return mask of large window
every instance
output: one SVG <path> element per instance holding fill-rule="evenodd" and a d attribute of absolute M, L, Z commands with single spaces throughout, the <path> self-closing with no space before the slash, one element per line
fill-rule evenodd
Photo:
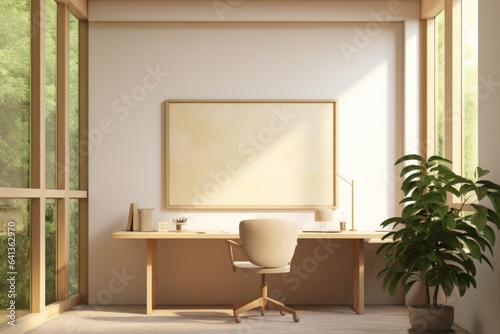
<path fill-rule="evenodd" d="M 427 30 L 427 97 L 435 103 L 428 104 L 426 140 L 430 140 L 432 144 L 427 146 L 427 155 L 439 154 L 453 161 L 455 172 L 471 178 L 478 163 L 478 59 L 477 51 L 478 29 L 478 0 L 438 0 L 436 1 L 424 1 L 424 7 L 430 11 L 422 14 L 428 19 Z"/>
<path fill-rule="evenodd" d="M 82 287 L 81 279 L 86 280 L 87 170 L 87 158 L 81 156 L 79 148 L 86 145 L 79 134 L 87 129 L 87 106 L 81 102 L 87 99 L 87 82 L 81 74 L 87 71 L 87 29 L 85 1 L 27 0 L 0 0 L 0 270 L 0 327 L 0 331 L 14 325 L 18 332 L 26 332 L 37 322 L 36 317 L 42 321 L 51 315 L 86 300 L 87 289 Z M 34 315 L 25 322 L 23 316 L 30 313 Z M 49 312 L 41 312 L 50 307 Z"/>

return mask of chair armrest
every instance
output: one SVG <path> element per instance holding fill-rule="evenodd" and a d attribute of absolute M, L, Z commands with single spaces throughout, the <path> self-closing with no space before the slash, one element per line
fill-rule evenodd
<path fill-rule="evenodd" d="M 234 262 L 233 247 L 237 247 L 237 248 L 241 249 L 241 244 L 238 243 L 232 240 L 226 240 L 226 244 L 227 242 L 230 258 L 230 262 L 233 272 L 236 272 L 234 264 Z"/>

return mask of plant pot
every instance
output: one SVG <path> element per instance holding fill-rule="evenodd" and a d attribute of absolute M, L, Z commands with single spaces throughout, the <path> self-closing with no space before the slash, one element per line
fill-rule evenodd
<path fill-rule="evenodd" d="M 454 307 L 446 305 L 431 306 L 429 305 L 415 305 L 408 307 L 410 324 L 412 328 L 407 331 L 410 333 L 455 333 L 451 328 L 454 322 Z"/>
<path fill-rule="evenodd" d="M 182 230 L 182 226 L 186 224 L 184 223 L 175 223 L 176 227 L 176 231 L 179 232 Z"/>

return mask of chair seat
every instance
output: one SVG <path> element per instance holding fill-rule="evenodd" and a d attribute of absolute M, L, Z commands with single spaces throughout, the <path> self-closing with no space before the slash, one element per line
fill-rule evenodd
<path fill-rule="evenodd" d="M 258 266 L 248 261 L 234 261 L 235 272 L 246 273 L 268 274 L 277 273 L 285 273 L 290 272 L 290 265 L 287 265 L 280 267 L 267 268 Z"/>

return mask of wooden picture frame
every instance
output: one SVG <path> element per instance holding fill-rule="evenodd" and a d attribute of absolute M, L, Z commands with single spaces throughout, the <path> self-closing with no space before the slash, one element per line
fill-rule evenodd
<path fill-rule="evenodd" d="M 166 209 L 200 210 L 307 209 L 322 207 L 336 208 L 337 136 L 337 100 L 166 100 Z"/>

